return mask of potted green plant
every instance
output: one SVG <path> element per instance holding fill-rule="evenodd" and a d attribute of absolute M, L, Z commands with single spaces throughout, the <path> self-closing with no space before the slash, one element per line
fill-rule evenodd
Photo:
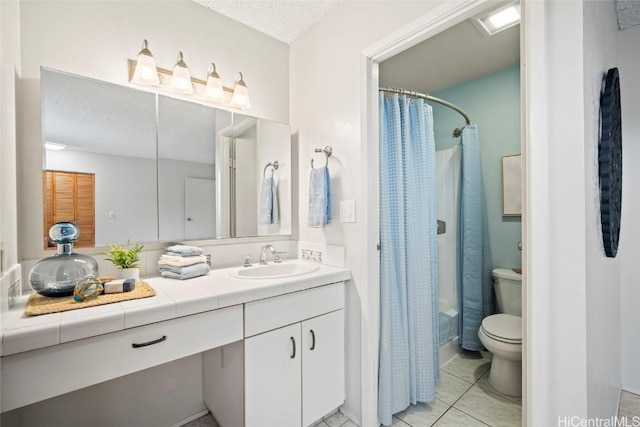
<path fill-rule="evenodd" d="M 127 249 L 126 246 L 114 244 L 107 244 L 109 251 L 103 251 L 99 253 L 106 255 L 106 259 L 114 264 L 118 270 L 118 278 L 123 279 L 132 279 L 139 280 L 140 271 L 141 267 L 138 263 L 140 259 L 139 254 L 145 246 L 137 242 L 135 245 Z"/>

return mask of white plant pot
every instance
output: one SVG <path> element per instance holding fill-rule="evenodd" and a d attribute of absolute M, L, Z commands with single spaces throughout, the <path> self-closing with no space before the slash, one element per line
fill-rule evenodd
<path fill-rule="evenodd" d="M 137 281 L 139 281 L 140 272 L 140 268 L 129 268 L 125 269 L 118 269 L 116 270 L 117 278 L 120 279 L 134 279 Z"/>

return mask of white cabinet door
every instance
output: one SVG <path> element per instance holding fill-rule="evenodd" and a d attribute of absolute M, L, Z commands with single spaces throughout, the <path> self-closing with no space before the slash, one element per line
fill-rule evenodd
<path fill-rule="evenodd" d="M 263 427 L 267 426 L 282 427 L 301 427 L 301 365 L 302 351 L 300 339 L 301 333 L 301 324 L 297 323 L 292 325 L 245 339 L 245 427 Z"/>
<path fill-rule="evenodd" d="M 308 426 L 339 406 L 344 402 L 345 392 L 344 367 L 344 310 L 339 310 L 302 322 L 302 372 L 303 384 L 302 388 L 303 404 L 303 426 Z"/>

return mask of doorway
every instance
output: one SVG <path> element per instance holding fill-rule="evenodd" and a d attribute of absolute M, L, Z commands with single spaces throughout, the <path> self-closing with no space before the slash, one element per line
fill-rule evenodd
<path fill-rule="evenodd" d="M 366 77 L 366 96 L 362 98 L 367 119 L 363 139 L 366 158 L 369 202 L 367 207 L 370 219 L 367 225 L 367 242 L 365 255 L 369 260 L 367 269 L 369 280 L 368 297 L 363 300 L 364 317 L 369 319 L 362 331 L 363 425 L 377 425 L 377 372 L 379 301 L 379 268 L 377 248 L 379 231 L 378 214 L 378 96 L 380 63 L 496 5 L 496 3 L 479 0 L 453 4 L 444 4 L 401 29 L 363 50 L 363 67 Z M 546 101 L 544 96 L 529 98 L 533 87 L 542 83 L 542 76 L 533 74 L 530 68 L 522 73 L 521 103 L 522 110 L 523 196 L 522 237 L 524 245 L 522 263 L 524 268 L 523 283 L 523 318 L 528 319 L 527 313 L 531 308 L 532 296 L 541 297 L 545 289 L 531 290 L 527 285 L 527 267 L 533 264 L 533 254 L 527 251 L 527 235 L 531 235 L 531 224 L 527 222 L 529 200 L 540 196 L 538 187 L 529 183 L 544 171 L 533 172 L 529 164 L 532 152 L 542 155 L 547 151 L 546 142 L 532 148 L 528 142 L 531 132 L 531 121 L 524 120 L 535 106 L 542 107 Z M 544 326 L 536 330 L 536 358 L 531 359 L 532 345 L 527 339 L 532 330 L 532 321 L 527 320 L 523 326 L 523 425 L 536 425 L 532 420 L 545 418 L 547 409 L 544 399 L 544 387 L 534 394 L 529 389 L 534 368 L 540 374 L 536 382 L 543 386 L 545 382 L 541 375 L 545 372 L 548 362 L 545 355 L 547 330 Z M 525 2 L 522 6 L 523 17 L 521 27 L 522 65 L 532 64 L 531 57 L 542 53 L 544 48 L 537 40 L 544 40 L 544 27 L 527 25 L 534 20 L 538 23 L 544 22 L 544 5 Z M 536 414 L 530 413 L 527 408 L 533 400 L 540 403 Z M 535 225 L 539 230 L 547 225 L 546 220 L 540 216 Z M 546 274 L 544 263 L 540 263 L 542 267 L 539 278 Z M 544 132 L 546 124 L 540 123 L 539 131 Z M 533 196 L 530 189 L 535 187 Z"/>

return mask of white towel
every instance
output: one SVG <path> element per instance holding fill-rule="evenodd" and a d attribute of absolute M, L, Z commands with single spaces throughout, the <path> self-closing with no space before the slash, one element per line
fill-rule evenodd
<path fill-rule="evenodd" d="M 201 276 L 209 273 L 210 270 L 208 265 L 205 263 L 199 263 L 188 266 L 182 267 L 165 266 L 165 265 L 160 267 L 161 276 L 174 279 L 178 279 L 183 280 Z"/>
<path fill-rule="evenodd" d="M 168 255 L 184 256 L 183 257 L 203 255 L 204 251 L 198 247 L 185 245 L 181 245 L 177 244 L 179 245 L 174 245 L 167 248 Z"/>
<path fill-rule="evenodd" d="M 192 265 L 198 263 L 207 263 L 207 257 L 203 255 L 186 257 L 162 254 L 158 262 L 158 265 L 181 266 L 187 266 Z"/>

